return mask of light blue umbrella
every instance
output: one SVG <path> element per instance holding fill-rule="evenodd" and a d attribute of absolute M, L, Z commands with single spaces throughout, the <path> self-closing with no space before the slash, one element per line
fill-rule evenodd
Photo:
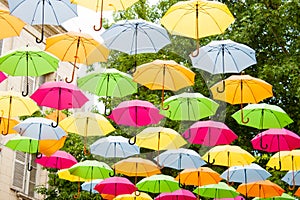
<path fill-rule="evenodd" d="M 198 153 L 193 150 L 182 148 L 178 148 L 180 149 L 176 149 L 168 150 L 164 152 L 158 156 L 154 158 L 154 160 L 159 162 L 159 165 L 166 167 L 168 167 L 180 170 L 182 169 L 193 168 L 198 168 L 206 164 L 206 163 L 201 157 Z"/>
<path fill-rule="evenodd" d="M 99 192 L 93 189 L 98 183 L 99 183 L 104 179 L 94 179 L 94 180 L 87 182 L 85 182 L 82 184 L 81 185 L 82 190 L 87 191 L 93 193 L 97 193 Z"/>
<path fill-rule="evenodd" d="M 289 170 L 281 180 L 292 186 L 296 185 L 300 185 L 300 170 L 294 171 L 290 170 L 290 172 Z"/>

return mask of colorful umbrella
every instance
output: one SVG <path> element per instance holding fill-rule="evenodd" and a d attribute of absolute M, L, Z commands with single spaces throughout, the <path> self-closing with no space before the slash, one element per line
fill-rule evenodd
<path fill-rule="evenodd" d="M 188 190 L 182 189 L 178 190 L 177 190 L 173 192 L 168 192 L 162 193 L 155 198 L 155 200 L 197 200 L 197 198 L 193 193 Z"/>
<path fill-rule="evenodd" d="M 5 135 L 6 133 L 9 134 L 15 134 L 18 132 L 14 130 L 13 127 L 20 123 L 20 122 L 14 119 L 9 119 L 5 117 L 0 117 L 0 132 Z M 9 129 L 6 128 L 8 127 Z"/>
<path fill-rule="evenodd" d="M 25 25 L 25 22 L 24 22 L 20 19 L 9 14 L 11 13 L 7 10 L 0 9 L 0 27 L 2 27 L 2 30 L 6 30 L 5 31 L 1 31 L 0 35 L 0 39 L 2 39 L 15 36 L 19 36 L 21 31 Z"/>
<path fill-rule="evenodd" d="M 289 170 L 281 180 L 285 182 L 290 185 L 300 185 L 300 170 L 294 171 L 290 170 L 290 172 Z"/>
<path fill-rule="evenodd" d="M 264 181 L 259 181 L 255 182 L 247 183 L 240 184 L 237 189 L 237 191 L 244 195 L 248 197 L 254 197 L 267 198 L 277 196 L 281 196 L 284 191 L 281 187 L 274 183 L 268 180 L 262 180 Z"/>
<path fill-rule="evenodd" d="M 45 50 L 57 56 L 60 60 L 65 61 L 74 62 L 73 65 L 72 77 L 71 80 L 65 79 L 66 82 L 69 83 L 73 82 L 75 73 L 75 69 L 78 68 L 76 63 L 82 63 L 80 64 L 90 65 L 96 62 L 106 62 L 108 58 L 109 51 L 106 47 L 95 40 L 89 35 L 81 33 L 73 32 L 68 32 L 66 33 L 58 34 L 50 37 L 46 39 L 46 45 Z"/>
<path fill-rule="evenodd" d="M 218 108 L 219 104 L 208 98 L 199 93 L 181 93 L 181 94 L 170 97 L 164 101 L 164 105 L 169 109 L 165 109 L 161 110 L 161 114 L 165 115 L 167 117 L 172 120 L 176 120 L 195 121 L 211 116 L 215 114 Z"/>
<path fill-rule="evenodd" d="M 81 184 L 81 189 L 92 193 L 97 193 L 99 192 L 93 189 L 96 185 L 102 181 L 104 180 L 102 179 L 93 179 L 95 180 L 85 182 Z"/>
<path fill-rule="evenodd" d="M 150 196 L 146 193 L 142 192 L 137 192 L 139 193 L 133 192 L 135 193 L 129 194 L 118 195 L 118 196 L 113 199 L 115 200 L 152 200 L 152 197 Z"/>
<path fill-rule="evenodd" d="M 213 198 L 234 198 L 239 195 L 239 191 L 238 193 L 233 187 L 229 186 L 225 183 L 221 182 L 218 182 L 220 183 L 201 186 L 195 189 L 193 192 L 198 194 L 198 196 L 200 195 L 204 197 Z"/>
<path fill-rule="evenodd" d="M 280 151 L 273 155 L 269 160 L 266 166 L 273 168 L 277 170 L 286 171 L 290 170 L 294 171 L 296 170 L 300 170 L 300 149 L 294 149 L 296 150 L 286 151 Z"/>
<path fill-rule="evenodd" d="M 222 34 L 234 20 L 234 18 L 226 5 L 222 3 L 213 1 L 199 0 L 190 0 L 188 1 L 180 1 L 170 7 L 160 21 L 161 23 L 171 34 L 183 36 L 195 39 L 197 40 L 197 52 L 192 56 L 197 56 L 199 52 L 199 39 L 205 37 L 218 34 Z"/>
<path fill-rule="evenodd" d="M 77 7 L 71 4 L 69 0 L 41 0 L 10 0 L 8 1 L 10 12 L 10 14 L 16 16 L 20 18 L 29 24 L 34 25 L 42 24 L 42 28 L 41 39 L 36 38 L 36 42 L 39 43 L 43 42 L 44 34 L 44 24 L 56 25 L 60 25 L 67 20 L 77 16 Z"/>
<path fill-rule="evenodd" d="M 136 70 L 133 75 L 133 80 L 138 83 L 152 90 L 162 90 L 162 100 L 161 98 L 162 107 L 163 109 L 164 95 L 164 90 L 169 90 L 176 91 L 183 88 L 194 85 L 195 73 L 191 70 L 179 64 L 172 60 L 155 60 L 155 61 L 138 66 Z"/>
<path fill-rule="evenodd" d="M 299 187 L 294 194 L 294 196 L 300 197 L 300 187 Z"/>
<path fill-rule="evenodd" d="M 239 137 L 232 131 L 232 130 L 227 127 L 224 123 L 215 121 L 207 120 L 209 121 L 200 121 L 196 122 L 181 135 L 191 143 L 194 144 L 200 144 L 206 146 L 212 146 L 225 144 L 229 144 Z"/>
<path fill-rule="evenodd" d="M 252 199 L 254 200 L 295 200 L 295 197 L 293 197 L 289 195 L 286 193 L 282 193 L 282 195 L 280 196 L 275 196 L 268 198 L 262 198 L 256 197 Z"/>
<path fill-rule="evenodd" d="M 68 116 L 61 111 L 55 112 L 54 111 L 56 110 L 52 109 L 54 110 L 49 114 L 46 115 L 45 118 L 53 120 L 57 120 L 55 119 L 59 118 L 59 122 L 67 117 Z"/>
<path fill-rule="evenodd" d="M 120 103 L 117 107 L 113 109 L 112 113 L 107 117 L 111 119 L 117 124 L 120 125 L 132 126 L 136 127 L 145 126 L 153 124 L 157 124 L 163 117 L 159 112 L 158 108 L 157 108 L 151 103 L 147 101 L 137 100 L 132 100 L 128 101 L 124 101 Z"/>
<path fill-rule="evenodd" d="M 270 129 L 260 133 L 255 136 L 251 141 L 252 145 L 254 149 L 260 150 L 268 152 L 289 151 L 295 149 L 300 148 L 300 137 L 295 133 L 286 129 L 282 128 L 283 129 Z"/>
<path fill-rule="evenodd" d="M 7 75 L 4 74 L 4 73 L 0 71 L 0 83 L 7 79 Z"/>
<path fill-rule="evenodd" d="M 75 164 L 77 163 L 77 161 L 75 157 L 68 153 L 64 151 L 59 150 L 50 156 L 42 155 L 42 157 L 38 159 L 35 159 L 35 162 L 47 168 L 64 169 L 69 168 Z"/>
<path fill-rule="evenodd" d="M 206 164 L 206 162 L 202 160 L 202 159 L 198 153 L 192 150 L 183 148 L 178 148 L 180 149 L 168 150 L 166 151 L 161 154 L 157 157 L 154 158 L 155 161 L 158 161 L 160 166 L 167 167 L 179 170 L 183 169 L 192 168 L 197 168 L 202 166 Z"/>
<path fill-rule="evenodd" d="M 238 197 L 230 198 L 215 198 L 212 200 L 245 200 L 245 198 L 241 196 L 236 196 Z"/>
<path fill-rule="evenodd" d="M 10 51 L 4 55 L 0 57 L 0 70 L 10 75 L 15 76 L 26 76 L 26 91 L 23 91 L 22 94 L 23 96 L 27 96 L 29 92 L 28 76 L 35 76 L 35 77 L 50 73 L 56 71 L 58 67 L 59 59 L 50 54 L 37 48 L 30 47 L 26 46 L 27 47 L 19 48 L 20 49 Z"/>

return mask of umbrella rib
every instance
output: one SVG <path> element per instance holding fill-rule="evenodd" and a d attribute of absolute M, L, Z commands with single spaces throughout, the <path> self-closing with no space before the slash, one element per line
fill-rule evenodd
<path fill-rule="evenodd" d="M 3 21 L 4 19 L 6 23 L 9 24 L 12 29 L 15 33 L 15 34 L 19 34 L 15 27 L 15 25 L 10 22 L 10 21 L 5 19 L 2 15 L 1 13 L 0 17 Z M 4 14 L 3 13 L 3 15 L 4 15 Z M 9 15 L 9 14 L 8 13 L 8 15 Z"/>
<path fill-rule="evenodd" d="M 55 10 L 51 2 L 50 1 L 50 0 L 48 2 L 48 4 L 50 7 L 52 11 L 54 17 L 57 24 L 60 25 L 59 21 L 56 14 Z M 59 2 L 63 2 L 64 3 L 63 1 L 59 1 Z"/>
<path fill-rule="evenodd" d="M 82 38 L 83 37 L 79 37 L 80 41 L 79 44 L 78 49 L 80 49 L 80 45 L 82 45 L 82 48 L 84 52 L 84 56 L 85 64 L 88 65 L 88 59 L 87 61 L 88 57 L 87 49 L 85 43 Z M 89 40 L 84 40 L 87 41 Z"/>
<path fill-rule="evenodd" d="M 228 54 L 231 58 L 234 63 L 234 66 L 239 73 L 240 71 L 238 68 L 238 66 L 235 59 L 234 58 L 234 57 L 229 49 L 229 47 L 233 47 L 233 45 L 231 46 L 227 45 L 226 44 L 224 48 L 226 49 Z M 236 50 L 241 50 L 237 48 L 236 48 Z"/>
<path fill-rule="evenodd" d="M 24 52 L 16 52 L 16 53 L 11 56 L 13 56 L 18 55 L 16 54 L 20 53 L 23 55 L 19 56 L 18 62 L 17 60 L 16 66 L 19 65 L 19 64 L 23 58 L 24 54 L 27 54 Z M 13 73 L 14 74 L 15 74 L 17 69 L 15 66 Z M 6 60 L 5 58 L 5 61 L 8 60 L 9 56 Z"/>
<path fill-rule="evenodd" d="M 216 69 L 217 61 L 221 52 L 221 49 L 219 48 L 215 48 L 218 52 L 216 56 L 216 58 L 214 64 L 213 72 L 215 73 Z M 224 70 L 223 73 L 225 73 Z M 223 62 L 223 64 L 224 64 L 224 63 Z"/>

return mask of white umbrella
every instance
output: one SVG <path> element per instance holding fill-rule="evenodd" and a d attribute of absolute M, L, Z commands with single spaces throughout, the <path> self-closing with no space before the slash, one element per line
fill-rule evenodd
<path fill-rule="evenodd" d="M 290 172 L 289 170 L 281 180 L 285 182 L 290 185 L 300 185 L 300 170 L 294 171 L 290 170 Z"/>
<path fill-rule="evenodd" d="M 87 191 L 93 193 L 97 193 L 99 192 L 93 189 L 98 183 L 99 183 L 104 179 L 96 179 L 94 180 L 90 180 L 92 181 L 82 183 L 81 186 L 82 190 Z"/>

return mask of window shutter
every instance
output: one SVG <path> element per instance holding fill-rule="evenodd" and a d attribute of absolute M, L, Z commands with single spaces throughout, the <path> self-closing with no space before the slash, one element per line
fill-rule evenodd
<path fill-rule="evenodd" d="M 16 151 L 15 156 L 14 172 L 13 177 L 13 186 L 14 186 L 21 191 L 24 191 L 24 185 L 26 176 L 25 172 L 26 168 L 26 154 L 22 152 Z"/>
<path fill-rule="evenodd" d="M 2 53 L 3 41 L 4 40 L 0 40 L 0 56 Z"/>

